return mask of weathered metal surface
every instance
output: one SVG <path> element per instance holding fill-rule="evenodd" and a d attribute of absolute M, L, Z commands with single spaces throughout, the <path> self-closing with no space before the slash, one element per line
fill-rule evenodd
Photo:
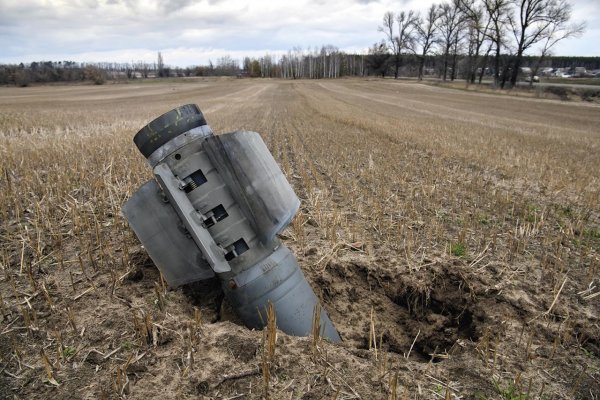
<path fill-rule="evenodd" d="M 158 187 L 153 181 L 141 187 L 123 207 L 123 212 L 138 237 L 169 284 L 174 286 L 218 275 L 225 293 L 243 322 L 250 328 L 262 328 L 266 320 L 266 308 L 270 301 L 275 307 L 279 328 L 288 334 L 304 336 L 311 334 L 313 319 L 313 311 L 320 303 L 289 249 L 281 245 L 275 235 L 287 226 L 299 208 L 300 202 L 258 133 L 239 131 L 214 137 L 197 105 L 186 105 L 164 114 L 141 129 L 133 140 L 147 158 L 168 203 L 163 202 L 157 197 Z M 336 342 L 341 339 L 326 312 L 322 310 L 320 322 L 322 336 Z"/>
<path fill-rule="evenodd" d="M 146 182 L 124 205 L 122 211 L 135 233 L 155 264 L 163 274 L 169 286 L 174 287 L 200 280 L 208 279 L 215 275 L 199 249 L 181 224 L 178 224 L 179 218 L 172 206 L 163 200 L 163 194 L 155 180 Z"/>
<path fill-rule="evenodd" d="M 236 132 L 209 137 L 204 141 L 203 146 L 214 165 L 218 166 L 221 177 L 244 212 L 263 243 L 269 243 L 274 237 L 279 232 L 289 224 L 299 208 L 300 202 L 286 178 L 258 133 L 246 131 L 236 131 Z"/>

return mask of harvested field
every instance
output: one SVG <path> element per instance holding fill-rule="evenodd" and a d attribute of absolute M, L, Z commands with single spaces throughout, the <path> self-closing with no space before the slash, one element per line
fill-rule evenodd
<path fill-rule="evenodd" d="M 599 399 L 600 395 L 600 111 L 599 105 L 497 96 L 387 80 L 342 80 L 298 81 L 223 79 L 176 83 L 16 88 L 0 88 L 0 398 L 261 399 Z M 160 275 L 121 216 L 120 206 L 152 173 L 132 142 L 133 135 L 155 116 L 185 103 L 198 103 L 215 133 L 244 129 L 260 132 L 302 201 L 301 211 L 280 238 L 291 248 L 344 340 L 341 345 L 278 334 L 274 358 L 270 360 L 261 332 L 249 331 L 238 321 L 213 280 L 173 290 L 165 287 Z M 261 367 L 268 358 L 270 369 Z"/>

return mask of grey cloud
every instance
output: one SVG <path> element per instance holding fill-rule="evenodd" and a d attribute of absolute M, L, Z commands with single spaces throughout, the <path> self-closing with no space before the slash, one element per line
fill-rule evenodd
<path fill-rule="evenodd" d="M 196 0 L 160 0 L 159 4 L 162 9 L 167 13 L 172 12 L 179 11 L 177 10 L 183 9 L 195 3 L 200 3 Z"/>
<path fill-rule="evenodd" d="M 16 0 L 12 2 L 0 1 L 0 63 L 6 60 L 27 59 L 30 55 L 49 54 L 71 55 L 86 54 L 122 54 L 132 51 L 151 53 L 159 50 L 180 48 L 191 49 L 225 49 L 232 52 L 249 51 L 260 49 L 290 49 L 297 45 L 306 48 L 330 43 L 341 48 L 365 48 L 382 38 L 376 27 L 390 3 L 376 0 L 354 0 L 350 3 L 316 0 L 299 0 L 286 6 L 264 0 L 258 0 L 233 7 L 225 0 L 75 0 L 67 7 L 51 0 Z M 574 6 L 574 11 L 590 15 L 589 9 L 598 9 L 596 3 L 583 1 Z M 587 16 L 589 36 L 594 38 L 592 30 L 600 28 L 598 18 Z M 590 54 L 598 54 L 598 42 L 587 41 Z M 408 0 L 396 0 L 395 4 L 400 7 Z M 407 7 L 414 7 L 415 0 Z M 89 61 L 105 61 L 97 58 Z"/>
<path fill-rule="evenodd" d="M 186 47 L 218 46 L 218 42 L 227 42 L 227 47 L 235 49 L 235 46 L 245 42 L 244 32 L 253 27 L 246 21 L 240 21 L 240 11 L 224 8 L 212 9 L 210 3 L 205 0 L 201 8 L 185 10 L 195 2 L 188 0 L 162 0 L 153 7 L 148 7 L 147 2 L 131 0 L 111 0 L 104 2 L 100 9 L 94 9 L 95 3 L 78 2 L 76 6 L 58 11 L 59 5 L 37 4 L 30 0 L 22 0 L 17 3 L 0 5 L 4 12 L 0 12 L 0 46 L 3 50 L 0 59 L 31 54 L 44 54 L 53 52 L 74 54 L 87 52 L 110 51 L 117 51 L 121 49 L 138 49 L 142 48 L 161 49 L 181 46 Z M 128 11 L 120 13 L 110 10 L 116 6 L 124 6 Z M 198 34 L 186 38 L 186 31 L 199 30 Z M 256 42 L 264 41 L 264 37 L 255 37 Z"/>

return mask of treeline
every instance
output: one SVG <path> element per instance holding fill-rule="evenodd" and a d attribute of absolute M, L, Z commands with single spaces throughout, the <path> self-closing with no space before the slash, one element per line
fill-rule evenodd
<path fill-rule="evenodd" d="M 307 78 L 311 79 L 374 75 L 401 77 L 416 77 L 421 80 L 424 76 L 438 77 L 443 80 L 461 78 L 469 82 L 482 81 L 485 75 L 493 77 L 494 84 L 501 87 L 514 86 L 521 72 L 527 67 L 530 75 L 537 75 L 541 68 L 555 68 L 599 70 L 600 66 L 600 57 L 552 57 L 552 50 L 559 41 L 582 35 L 586 24 L 571 22 L 572 7 L 568 0 L 451 0 L 431 5 L 424 14 L 410 10 L 385 13 L 378 29 L 383 35 L 382 41 L 373 44 L 366 55 L 347 54 L 330 45 L 313 50 L 294 49 L 281 57 L 276 65 L 269 64 L 268 74 L 264 73 L 263 59 L 245 59 L 243 70 L 250 76 L 275 76 L 288 79 Z"/>
<path fill-rule="evenodd" d="M 567 0 L 453 0 L 431 5 L 423 15 L 412 10 L 385 13 L 379 30 L 383 35 L 383 41 L 372 46 L 370 53 L 380 55 L 389 53 L 393 59 L 394 76 L 398 77 L 406 54 L 413 55 L 419 62 L 418 78 L 422 78 L 427 59 L 435 54 L 443 58 L 443 70 L 441 75 L 444 80 L 456 78 L 461 62 L 463 72 L 469 81 L 481 80 L 486 71 L 491 71 L 496 85 L 504 87 L 507 82 L 512 86 L 516 83 L 519 74 L 526 61 L 533 61 L 530 66 L 535 75 L 545 59 L 549 57 L 554 46 L 562 40 L 581 35 L 585 28 L 585 23 L 571 23 L 572 6 Z M 538 54 L 536 59 L 526 60 L 525 54 L 535 50 Z"/>
<path fill-rule="evenodd" d="M 176 77 L 236 75 L 240 73 L 239 62 L 227 56 L 218 59 L 216 64 L 211 63 L 205 66 L 194 66 L 186 68 L 173 67 L 165 65 L 159 52 L 158 62 L 154 63 L 141 62 L 129 63 L 104 62 L 98 63 L 79 63 L 71 61 L 47 61 L 33 62 L 29 64 L 0 64 L 0 85 L 8 85 L 27 86 L 33 83 L 73 82 L 91 81 L 96 84 L 102 84 L 109 80 L 113 81 L 152 78 Z"/>
<path fill-rule="evenodd" d="M 174 67 L 165 64 L 162 54 L 158 53 L 157 62 L 117 63 L 110 62 L 94 63 L 79 63 L 71 61 L 45 61 L 7 65 L 0 65 L 0 85 L 8 85 L 27 86 L 34 83 L 43 83 L 89 81 L 100 85 L 107 81 L 173 77 L 212 76 L 225 76 L 283 78 L 337 78 L 343 76 L 361 76 L 370 74 L 368 67 L 368 55 L 345 54 L 330 44 L 318 50 L 305 52 L 297 48 L 282 56 L 267 54 L 258 58 L 245 57 L 241 63 L 227 55 L 205 65 L 190 66 L 186 68 Z"/>
<path fill-rule="evenodd" d="M 379 52 L 372 52 L 368 54 L 348 54 L 332 46 L 324 46 L 320 49 L 303 51 L 297 48 L 282 56 L 267 55 L 257 58 L 244 57 L 242 63 L 227 56 L 204 65 L 182 68 L 166 66 L 159 68 L 158 63 L 78 63 L 70 61 L 50 62 L 36 62 L 26 65 L 0 65 L 0 84 L 23 86 L 35 83 L 70 82 L 89 81 L 98 84 L 113 81 L 168 77 L 221 76 L 231 76 L 261 78 L 307 79 L 327 79 L 356 76 L 360 77 L 373 76 L 394 76 L 397 58 L 383 49 Z M 443 79 L 445 70 L 447 79 L 470 79 L 470 60 L 468 55 L 459 54 L 452 58 L 452 63 L 448 64 L 444 55 L 432 55 L 424 59 L 412 53 L 401 53 L 399 59 L 398 77 L 422 77 Z M 522 67 L 538 67 L 568 68 L 583 67 L 589 70 L 600 70 L 600 57 L 546 57 L 542 60 L 539 56 L 526 56 L 522 62 Z M 500 65 L 510 64 L 510 55 L 501 55 Z M 493 69 L 487 68 L 482 71 L 481 76 L 490 77 L 494 75 Z"/>
<path fill-rule="evenodd" d="M 219 58 L 215 64 L 210 61 L 208 65 L 194 66 L 183 68 L 170 66 L 164 63 L 162 54 L 158 52 L 157 62 L 151 63 L 142 61 L 131 63 L 101 62 L 97 63 L 81 63 L 70 61 L 47 61 L 33 62 L 29 64 L 0 64 L 0 85 L 8 85 L 27 86 L 33 83 L 41 83 L 91 81 L 96 84 L 102 84 L 109 80 L 113 81 L 152 78 L 205 76 L 235 76 L 241 72 L 238 61 L 226 56 Z"/>
<path fill-rule="evenodd" d="M 270 58 L 245 58 L 240 73 L 252 77 L 274 77 L 288 79 L 319 79 L 355 76 L 388 76 L 417 78 L 464 79 L 474 78 L 472 72 L 477 72 L 477 78 L 495 75 L 493 66 L 483 63 L 474 67 L 472 57 L 463 53 L 453 54 L 449 57 L 444 54 L 433 54 L 425 57 L 409 52 L 403 52 L 396 56 L 387 50 L 386 45 L 378 44 L 366 54 L 347 54 L 330 45 L 317 50 L 302 50 L 297 48 L 280 57 L 277 62 Z M 600 57 L 581 57 L 523 56 L 520 67 L 537 68 L 568 68 L 583 67 L 589 70 L 600 69 Z M 509 65 L 513 61 L 511 54 L 500 54 L 499 65 Z"/>
<path fill-rule="evenodd" d="M 362 76 L 370 74 L 368 56 L 352 54 L 346 54 L 333 45 L 328 45 L 314 50 L 304 50 L 297 48 L 280 57 L 279 62 L 277 66 L 280 77 L 286 79 L 296 79 L 305 78 L 312 79 L 337 78 L 345 76 Z"/>

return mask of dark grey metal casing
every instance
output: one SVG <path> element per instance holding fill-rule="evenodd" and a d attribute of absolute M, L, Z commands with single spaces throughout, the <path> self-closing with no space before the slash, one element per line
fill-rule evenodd
<path fill-rule="evenodd" d="M 204 258 L 202 253 L 179 220 L 175 211 L 168 202 L 164 201 L 164 195 L 155 180 L 151 180 L 140 187 L 123 207 L 122 212 L 142 244 L 155 264 L 163 274 L 167 282 L 174 287 L 200 280 L 208 279 L 215 276 L 214 272 Z"/>
<path fill-rule="evenodd" d="M 273 239 L 275 235 L 289 224 L 299 208 L 300 202 L 287 180 L 258 133 L 245 131 L 240 131 L 206 138 L 203 146 L 213 164 L 218 166 L 221 177 L 252 227 L 258 234 L 261 241 L 266 244 Z"/>
<path fill-rule="evenodd" d="M 139 149 L 147 157 L 162 191 L 160 196 L 155 193 L 159 188 L 151 183 L 144 184 L 123 207 L 123 212 L 129 223 L 170 286 L 177 286 L 218 275 L 225 293 L 240 317 L 249 328 L 260 328 L 264 326 L 266 307 L 270 301 L 274 306 L 277 314 L 278 327 L 288 334 L 304 336 L 311 332 L 314 308 L 319 302 L 290 251 L 274 236 L 288 225 L 298 209 L 300 202 L 258 133 L 242 131 L 214 136 L 196 105 L 186 105 L 171 111 L 153 121 L 141 130 L 134 139 Z M 326 312 L 321 312 L 322 335 L 333 341 L 341 340 Z"/>
<path fill-rule="evenodd" d="M 297 263 L 296 259 L 287 247 L 279 246 L 275 251 L 259 263 L 237 275 L 234 279 L 236 286 L 223 285 L 224 292 L 228 297 L 234 308 L 249 328 L 262 328 L 267 318 L 265 305 L 269 302 L 273 303 L 277 312 L 277 326 L 286 333 L 298 336 L 308 336 L 311 332 L 314 308 L 319 302 Z M 321 336 L 336 342 L 341 340 L 338 333 L 326 312 L 322 310 L 320 318 Z"/>

